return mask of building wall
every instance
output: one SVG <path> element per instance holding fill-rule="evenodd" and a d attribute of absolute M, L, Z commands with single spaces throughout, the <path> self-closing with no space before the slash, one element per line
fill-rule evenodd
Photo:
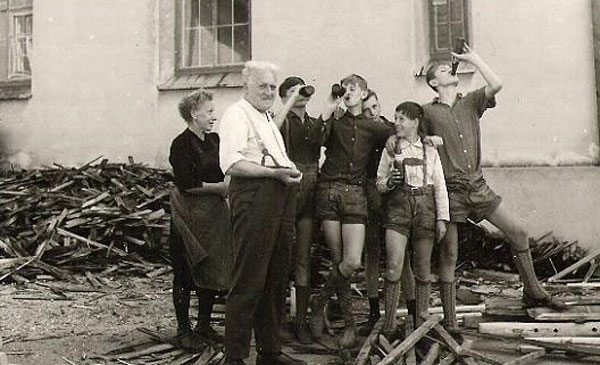
<path fill-rule="evenodd" d="M 158 91 L 157 86 L 173 74 L 173 0 L 54 0 L 34 2 L 33 97 L 27 101 L 0 101 L 0 153 L 28 168 L 56 162 L 65 165 L 80 165 L 100 155 L 115 161 L 125 161 L 128 155 L 154 166 L 168 167 L 168 149 L 171 139 L 185 127 L 177 113 L 177 102 L 187 91 Z M 493 185 L 527 221 L 527 226 L 534 235 L 550 229 L 593 246 L 599 218 L 590 213 L 597 205 L 587 195 L 599 195 L 597 186 L 598 128 L 595 90 L 590 0 L 503 0 L 499 1 L 471 0 L 473 47 L 504 80 L 504 88 L 498 96 L 498 107 L 487 112 L 482 121 L 483 158 L 487 166 L 537 166 L 529 169 L 492 168 L 485 171 Z M 424 0 L 391 1 L 253 0 L 252 4 L 253 24 L 253 59 L 273 61 L 281 66 L 281 78 L 295 73 L 318 88 L 308 110 L 317 116 L 331 85 L 349 73 L 361 73 L 380 96 L 385 114 L 391 119 L 395 105 L 407 99 L 425 103 L 434 97 L 422 76 L 414 76 L 426 64 L 427 10 Z M 214 89 L 218 114 L 241 95 L 240 88 Z M 460 75 L 462 91 L 468 91 L 484 83 L 477 73 L 467 70 Z M 564 214 L 556 214 L 569 201 L 574 208 L 566 223 Z"/>

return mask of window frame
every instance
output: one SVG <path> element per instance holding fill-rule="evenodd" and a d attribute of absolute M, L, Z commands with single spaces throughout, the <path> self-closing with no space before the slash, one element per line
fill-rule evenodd
<path fill-rule="evenodd" d="M 182 66 L 185 46 L 184 43 L 185 26 L 184 11 L 184 0 L 175 0 L 175 61 L 175 75 L 190 75 L 235 72 L 241 72 L 244 66 L 245 61 L 233 64 L 213 65 L 202 66 L 184 67 Z M 252 59 L 252 0 L 247 0 L 248 4 L 248 27 L 250 36 L 248 41 L 249 57 L 248 61 Z M 231 26 L 232 30 L 234 26 L 233 17 Z"/>
<path fill-rule="evenodd" d="M 430 61 L 444 60 L 448 60 L 451 58 L 450 53 L 453 47 L 453 39 L 450 40 L 450 50 L 436 50 L 436 37 L 437 25 L 435 21 L 436 18 L 434 2 L 440 0 L 428 0 L 428 13 L 429 35 L 429 48 L 428 52 Z M 469 45 L 472 45 L 471 28 L 471 17 L 470 4 L 469 0 L 457 0 L 462 1 L 463 9 L 463 21 L 464 37 Z M 450 0 L 445 0 L 448 7 L 448 23 L 449 33 L 451 28 L 450 15 L 451 10 L 450 7 Z"/>
<path fill-rule="evenodd" d="M 17 43 L 15 31 L 15 24 L 14 22 L 15 18 L 23 16 L 30 16 L 33 23 L 33 11 L 32 7 L 11 11 L 9 8 L 8 15 L 9 27 L 7 36 L 8 42 L 8 62 L 7 79 L 9 82 L 15 80 L 26 80 L 31 79 L 33 70 L 31 69 L 29 74 L 17 73 L 13 68 L 14 66 L 17 49 L 16 50 Z M 28 35 L 33 46 L 33 29 L 32 33 Z M 31 63 L 30 54 L 27 54 L 27 58 L 29 59 L 30 67 L 31 68 Z"/>

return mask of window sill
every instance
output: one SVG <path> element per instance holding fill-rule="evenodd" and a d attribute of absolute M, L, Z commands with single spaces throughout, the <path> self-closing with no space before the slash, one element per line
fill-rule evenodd
<path fill-rule="evenodd" d="M 473 74 L 476 72 L 475 68 L 471 65 L 463 65 L 462 63 L 457 71 L 458 76 L 459 75 L 468 75 Z M 414 76 L 418 78 L 421 77 L 425 77 L 426 75 L 427 68 L 429 67 L 429 64 L 420 67 Z"/>
<path fill-rule="evenodd" d="M 32 98 L 31 87 L 31 82 L 30 78 L 25 80 L 0 81 L 0 100 L 26 100 Z"/>
<path fill-rule="evenodd" d="M 197 74 L 179 74 L 171 77 L 157 86 L 159 91 L 180 90 L 189 90 L 201 88 L 209 89 L 224 88 L 239 88 L 243 87 L 243 79 L 240 71 L 223 71 L 225 72 L 220 72 Z"/>

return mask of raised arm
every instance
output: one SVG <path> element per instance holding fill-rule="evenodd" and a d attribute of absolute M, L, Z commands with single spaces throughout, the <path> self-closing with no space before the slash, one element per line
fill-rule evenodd
<path fill-rule="evenodd" d="M 303 85 L 297 85 L 292 88 L 293 92 L 287 100 L 283 105 L 282 109 L 276 114 L 273 120 L 278 129 L 281 129 L 286 118 L 289 112 L 297 100 L 299 96 L 300 87 L 298 87 Z"/>
<path fill-rule="evenodd" d="M 502 88 L 502 82 L 498 76 L 480 56 L 467 45 L 465 44 L 463 54 L 452 53 L 458 60 L 472 64 L 480 73 L 485 80 L 487 84 L 485 88 L 485 95 L 488 100 L 493 98 Z"/>

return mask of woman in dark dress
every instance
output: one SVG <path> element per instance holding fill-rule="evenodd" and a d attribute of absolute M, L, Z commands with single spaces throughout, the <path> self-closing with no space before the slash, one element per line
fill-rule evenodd
<path fill-rule="evenodd" d="M 187 129 L 174 139 L 171 146 L 169 160 L 173 168 L 175 187 L 171 194 L 172 217 L 171 226 L 170 249 L 174 274 L 173 285 L 173 299 L 177 321 L 177 338 L 180 346 L 193 349 L 201 347 L 203 341 L 222 342 L 224 338 L 211 327 L 210 322 L 213 304 L 216 296 L 229 290 L 233 254 L 230 237 L 230 219 L 226 199 L 227 186 L 222 172 L 219 166 L 219 136 L 215 133 L 210 133 L 216 120 L 211 92 L 199 90 L 187 96 L 178 104 L 181 117 L 187 122 Z M 199 304 L 198 323 L 192 332 L 189 316 L 190 294 L 193 289 L 196 293 Z"/>

